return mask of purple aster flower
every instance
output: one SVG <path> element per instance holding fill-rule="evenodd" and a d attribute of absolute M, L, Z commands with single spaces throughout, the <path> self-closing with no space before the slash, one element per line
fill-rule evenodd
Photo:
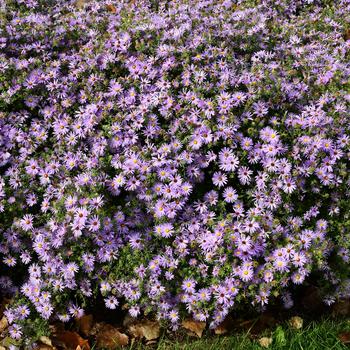
<path fill-rule="evenodd" d="M 224 198 L 224 199 L 227 203 L 231 203 L 236 201 L 238 198 L 238 196 L 236 190 L 231 187 L 226 187 L 223 194 Z"/>
<path fill-rule="evenodd" d="M 116 298 L 112 296 L 105 299 L 105 304 L 107 308 L 112 309 L 116 309 L 116 308 L 118 305 L 119 304 Z"/>
<path fill-rule="evenodd" d="M 240 269 L 239 274 L 239 275 L 242 280 L 242 281 L 246 282 L 252 279 L 254 274 L 253 269 L 252 267 L 248 265 L 249 266 L 244 266 Z"/>
<path fill-rule="evenodd" d="M 12 324 L 9 328 L 9 333 L 11 337 L 11 338 L 16 339 L 20 339 L 22 335 L 22 329 L 20 325 L 16 324 Z"/>
<path fill-rule="evenodd" d="M 182 282 L 182 289 L 187 293 L 194 293 L 195 291 L 196 282 L 192 279 L 187 279 Z"/>
<path fill-rule="evenodd" d="M 24 215 L 20 222 L 21 228 L 26 231 L 28 231 L 32 229 L 33 227 L 33 215 L 29 214 L 25 215 Z"/>
<path fill-rule="evenodd" d="M 221 172 L 215 172 L 212 179 L 214 185 L 219 187 L 219 188 L 224 186 L 227 182 L 227 176 Z"/>

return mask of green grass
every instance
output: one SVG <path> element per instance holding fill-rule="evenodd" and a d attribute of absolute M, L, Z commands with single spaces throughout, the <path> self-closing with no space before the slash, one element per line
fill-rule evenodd
<path fill-rule="evenodd" d="M 265 349 L 258 344 L 258 339 L 263 336 L 272 337 L 273 341 L 268 349 L 275 350 L 324 350 L 350 349 L 350 347 L 341 343 L 338 338 L 338 334 L 345 331 L 350 331 L 350 320 L 331 320 L 327 319 L 321 321 L 308 323 L 300 330 L 293 330 L 285 323 L 270 331 L 266 331 L 254 339 L 248 331 L 244 333 L 235 333 L 225 336 L 214 336 L 204 335 L 202 339 L 195 339 L 190 337 L 186 337 L 180 341 L 175 341 L 163 336 L 156 344 L 149 346 L 144 345 L 137 341 L 125 349 L 129 350 L 252 350 Z M 93 350 L 101 350 L 95 348 Z"/>

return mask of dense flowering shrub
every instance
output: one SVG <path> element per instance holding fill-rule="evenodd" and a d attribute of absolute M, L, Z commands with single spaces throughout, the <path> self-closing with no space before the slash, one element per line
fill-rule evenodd
<path fill-rule="evenodd" d="M 349 236 L 350 77 L 349 50 L 350 1 L 334 1 L 198 1 L 95 1 L 1 0 L 0 67 L 0 223 L 1 292 L 13 295 L 13 302 L 5 313 L 11 324 L 10 335 L 16 339 L 34 334 L 38 325 L 53 319 L 64 321 L 80 316 L 97 297 L 103 297 L 106 308 L 113 309 L 125 305 L 132 316 L 151 313 L 175 329 L 185 314 L 216 327 L 230 311 L 247 304 L 262 309 L 273 298 L 281 298 L 287 308 L 291 306 L 293 288 L 316 276 L 327 303 L 350 293 L 349 280 L 350 241 Z"/>

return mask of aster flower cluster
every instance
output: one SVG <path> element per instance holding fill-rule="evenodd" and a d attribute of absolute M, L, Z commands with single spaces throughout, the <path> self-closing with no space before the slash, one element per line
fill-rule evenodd
<path fill-rule="evenodd" d="M 1 0 L 0 45 L 0 256 L 2 266 L 0 290 L 15 297 L 6 313 L 12 338 L 19 339 L 29 332 L 32 319 L 68 321 L 82 315 L 96 297 L 103 297 L 106 308 L 115 309 L 123 304 L 134 317 L 150 312 L 176 330 L 182 317 L 187 315 L 216 327 L 232 309 L 248 304 L 261 309 L 278 296 L 287 308 L 293 304 L 292 289 L 316 275 L 328 303 L 350 293 L 349 272 L 350 246 L 349 196 L 350 118 L 350 41 L 346 34 L 350 24 L 350 1 L 264 1 L 205 0 L 160 2 L 156 7 L 153 1 L 76 1 Z"/>

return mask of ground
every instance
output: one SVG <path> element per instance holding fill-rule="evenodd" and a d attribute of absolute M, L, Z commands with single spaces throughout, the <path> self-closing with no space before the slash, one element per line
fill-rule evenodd
<path fill-rule="evenodd" d="M 157 344 L 149 345 L 149 346 L 136 342 L 128 347 L 127 350 L 227 350 L 252 350 L 265 349 L 259 344 L 259 340 L 263 337 L 272 338 L 272 342 L 267 349 L 276 350 L 321 350 L 325 349 L 330 350 L 345 349 L 349 349 L 350 341 L 350 319 L 340 319 L 336 320 L 330 319 L 323 319 L 318 321 L 313 321 L 306 323 L 304 327 L 298 330 L 294 329 L 286 322 L 278 326 L 271 330 L 263 332 L 261 335 L 252 337 L 250 331 L 220 336 L 215 336 L 211 337 L 205 336 L 201 339 L 195 339 L 190 337 L 186 337 L 177 342 L 164 336 L 160 340 Z M 93 350 L 100 350 L 93 346 Z"/>

